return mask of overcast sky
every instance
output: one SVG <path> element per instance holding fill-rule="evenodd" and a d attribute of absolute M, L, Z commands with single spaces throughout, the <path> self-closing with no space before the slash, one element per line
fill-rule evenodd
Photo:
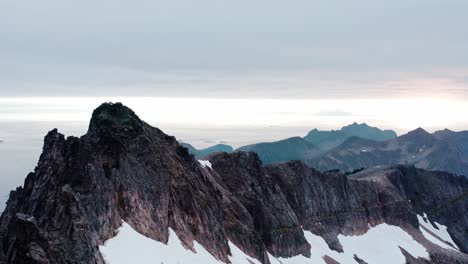
<path fill-rule="evenodd" d="M 126 96 L 282 98 L 305 98 L 309 99 L 363 97 L 371 98 L 446 97 L 468 98 L 468 1 L 445 0 L 441 1 L 425 0 L 303 1 L 247 0 L 227 1 L 220 0 L 174 1 L 90 1 L 50 0 L 34 1 L 0 0 L 0 97 L 49 96 Z"/>

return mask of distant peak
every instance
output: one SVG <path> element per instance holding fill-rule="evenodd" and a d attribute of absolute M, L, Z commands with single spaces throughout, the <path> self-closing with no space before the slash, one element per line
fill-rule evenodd
<path fill-rule="evenodd" d="M 397 137 L 397 134 L 392 130 L 383 130 L 377 127 L 375 127 L 371 126 L 366 123 L 362 123 L 360 124 L 356 122 L 352 124 L 347 126 L 342 127 L 340 131 L 350 136 L 356 136 L 377 141 L 383 141 L 391 139 Z"/>
<path fill-rule="evenodd" d="M 443 132 L 448 133 L 452 133 L 455 132 L 447 128 L 444 129 L 440 131 Z"/>
<path fill-rule="evenodd" d="M 366 123 L 362 123 L 354 122 L 353 123 L 346 126 L 342 127 L 342 131 L 343 129 L 356 128 L 367 128 L 371 127 Z"/>
<path fill-rule="evenodd" d="M 116 103 L 107 102 L 102 104 L 97 108 L 93 112 L 89 127 L 90 131 L 97 129 L 104 128 L 110 128 L 118 130 L 141 130 L 142 124 L 143 123 L 139 117 L 135 113 L 135 112 L 121 103 L 120 102 Z"/>
<path fill-rule="evenodd" d="M 412 131 L 409 132 L 412 133 L 425 133 L 423 134 L 429 133 L 421 127 L 418 127 L 418 128 Z"/>
<path fill-rule="evenodd" d="M 413 136 L 426 137 L 430 137 L 428 136 L 432 137 L 432 135 L 428 132 L 422 128 L 420 127 L 418 127 L 418 128 L 407 133 L 406 136 L 411 136 L 415 137 Z"/>

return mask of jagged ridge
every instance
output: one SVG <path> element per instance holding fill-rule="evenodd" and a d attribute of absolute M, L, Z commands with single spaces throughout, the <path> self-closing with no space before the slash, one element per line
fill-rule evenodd
<path fill-rule="evenodd" d="M 34 172 L 28 175 L 24 185 L 11 193 L 6 209 L 0 219 L 0 262 L 11 263 L 104 263 L 97 246 L 113 236 L 123 220 L 145 236 L 164 242 L 168 240 L 168 228 L 172 228 L 189 249 L 195 239 L 221 261 L 228 261 L 229 247 L 226 241 L 230 240 L 251 256 L 268 263 L 267 252 L 275 256 L 287 257 L 310 254 L 310 247 L 305 239 L 301 227 L 324 237 L 332 249 L 342 250 L 337 234 L 362 234 L 371 226 L 384 222 L 400 226 L 409 231 L 417 231 L 418 223 L 416 213 L 428 213 L 431 220 L 447 225 L 454 240 L 463 252 L 467 252 L 468 207 L 466 197 L 468 186 L 467 179 L 444 173 L 434 173 L 408 167 L 395 167 L 367 175 L 359 174 L 347 176 L 337 173 L 321 173 L 300 162 L 292 162 L 263 166 L 256 154 L 245 152 L 215 154 L 209 157 L 213 169 L 202 168 L 186 148 L 181 147 L 174 138 L 140 120 L 131 110 L 121 104 L 106 103 L 94 111 L 88 133 L 80 138 L 65 137 L 53 129 L 45 138 L 43 153 Z M 466 261 L 466 255 L 433 248 L 431 256 L 434 263 L 444 263 L 448 259 Z"/>

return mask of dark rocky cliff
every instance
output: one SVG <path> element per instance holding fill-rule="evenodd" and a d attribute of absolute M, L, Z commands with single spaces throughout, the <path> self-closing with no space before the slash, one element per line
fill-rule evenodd
<path fill-rule="evenodd" d="M 175 139 L 144 123 L 131 110 L 120 104 L 104 104 L 94 111 L 87 135 L 80 138 L 70 137 L 66 139 L 54 129 L 45 138 L 43 153 L 34 173 L 29 174 L 24 185 L 11 193 L 6 209 L 0 221 L 3 254 L 8 263 L 104 263 L 97 246 L 114 235 L 123 219 L 142 234 L 160 241 L 168 241 L 168 226 L 174 229 L 189 246 L 194 238 L 221 260 L 226 260 L 228 249 L 226 234 L 223 227 L 223 214 L 221 198 L 204 175 L 198 163 Z"/>
<path fill-rule="evenodd" d="M 266 167 L 272 177 L 276 179 L 286 194 L 300 221 L 306 229 L 323 236 L 332 248 L 340 251 L 340 246 L 335 239 L 337 234 L 360 234 L 368 230 L 368 224 L 374 226 L 380 223 L 386 223 L 407 228 L 418 227 L 417 214 L 427 213 L 430 220 L 449 226 L 449 232 L 456 243 L 464 252 L 468 252 L 468 209 L 468 181 L 463 177 L 440 172 L 431 172 L 406 166 L 399 166 L 379 169 L 369 171 L 365 170 L 356 174 L 347 176 L 337 173 L 321 173 L 308 167 L 301 162 L 290 162 Z"/>
<path fill-rule="evenodd" d="M 468 191 L 468 179 L 444 173 L 435 173 L 409 167 L 395 167 L 374 171 L 365 171 L 349 176 L 337 173 L 321 173 L 300 162 L 292 162 L 263 166 L 257 155 L 249 152 L 219 153 L 209 157 L 212 168 L 204 168 L 172 137 L 140 120 L 135 113 L 121 104 L 104 104 L 94 111 L 87 134 L 80 138 L 64 136 L 53 129 L 45 138 L 43 153 L 34 172 L 28 175 L 23 186 L 11 192 L 7 207 L 0 219 L 0 263 L 105 263 L 97 246 L 115 235 L 115 231 L 124 220 L 141 234 L 165 243 L 168 238 L 168 228 L 172 228 L 187 248 L 191 248 L 195 239 L 220 261 L 228 262 L 229 239 L 249 255 L 269 264 L 267 253 L 283 257 L 310 254 L 310 246 L 305 239 L 302 228 L 323 236 L 332 249 L 342 250 L 337 234 L 364 234 L 370 227 L 384 222 L 400 226 L 421 241 L 416 214 L 428 213 L 429 219 L 448 226 L 453 239 L 464 253 L 468 253 L 468 203 L 466 195 Z M 466 263 L 468 258 L 466 254 L 439 248 L 431 248 L 431 263 Z M 408 263 L 420 262 L 407 256 Z"/>

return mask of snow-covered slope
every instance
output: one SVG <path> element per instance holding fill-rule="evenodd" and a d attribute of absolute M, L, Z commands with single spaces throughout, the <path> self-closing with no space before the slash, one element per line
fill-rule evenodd
<path fill-rule="evenodd" d="M 195 252 L 185 248 L 176 234 L 172 229 L 169 229 L 169 239 L 167 245 L 163 243 L 146 237 L 137 232 L 128 224 L 124 222 L 118 230 L 118 234 L 114 237 L 105 242 L 104 246 L 100 246 L 100 251 L 105 260 L 109 264 L 128 264 L 132 263 L 147 264 L 160 264 L 158 263 L 171 264 L 187 263 L 196 264 L 218 264 L 223 263 L 216 259 L 198 243 L 194 240 L 194 246 Z M 232 263 L 247 264 L 260 264 L 258 261 L 251 258 L 246 255 L 237 247 L 233 243 L 229 242 L 232 255 L 230 259 Z"/>
<path fill-rule="evenodd" d="M 436 222 L 433 224 L 438 228 L 436 228 L 429 222 L 425 213 L 423 216 L 417 215 L 419 222 L 420 226 L 420 230 L 426 239 L 439 246 L 443 248 L 455 250 L 459 250 L 455 243 L 452 239 L 450 235 L 447 230 L 447 227 Z"/>
<path fill-rule="evenodd" d="M 430 258 L 425 248 L 417 242 L 407 233 L 399 227 L 386 224 L 381 224 L 372 228 L 365 234 L 358 236 L 347 236 L 339 235 L 339 239 L 343 247 L 344 252 L 340 253 L 330 249 L 323 238 L 305 230 L 305 236 L 311 247 L 311 258 L 307 258 L 303 256 L 298 256 L 291 258 L 285 258 L 275 259 L 270 256 L 270 259 L 273 264 L 305 264 L 326 263 L 322 257 L 326 255 L 343 264 L 350 263 L 356 263 L 353 256 L 355 255 L 369 264 L 387 264 L 405 263 L 405 258 L 401 252 L 400 247 L 406 250 L 415 257 Z"/>
<path fill-rule="evenodd" d="M 311 246 L 311 257 L 307 258 L 301 255 L 290 258 L 276 258 L 269 254 L 270 262 L 274 264 L 305 264 L 326 263 L 323 258 L 326 255 L 343 264 L 350 263 L 356 263 L 354 259 L 355 255 L 370 264 L 388 264 L 405 263 L 405 259 L 399 247 L 404 249 L 414 256 L 428 259 L 429 256 L 425 248 L 399 227 L 385 224 L 381 224 L 372 228 L 365 234 L 358 236 L 346 236 L 340 235 L 339 239 L 343 246 L 344 252 L 340 253 L 330 249 L 323 238 L 315 235 L 308 231 L 304 231 L 306 239 Z M 150 239 L 138 233 L 128 223 L 123 223 L 115 237 L 108 240 L 99 248 L 107 263 L 112 264 L 123 264 L 134 263 L 147 264 L 162 263 L 169 264 L 174 263 L 209 264 L 222 264 L 198 243 L 194 241 L 195 252 L 185 248 L 173 230 L 169 229 L 169 240 L 167 244 Z M 260 262 L 248 256 L 232 243 L 228 242 L 232 254 L 229 258 L 233 264 L 260 264 Z"/>

